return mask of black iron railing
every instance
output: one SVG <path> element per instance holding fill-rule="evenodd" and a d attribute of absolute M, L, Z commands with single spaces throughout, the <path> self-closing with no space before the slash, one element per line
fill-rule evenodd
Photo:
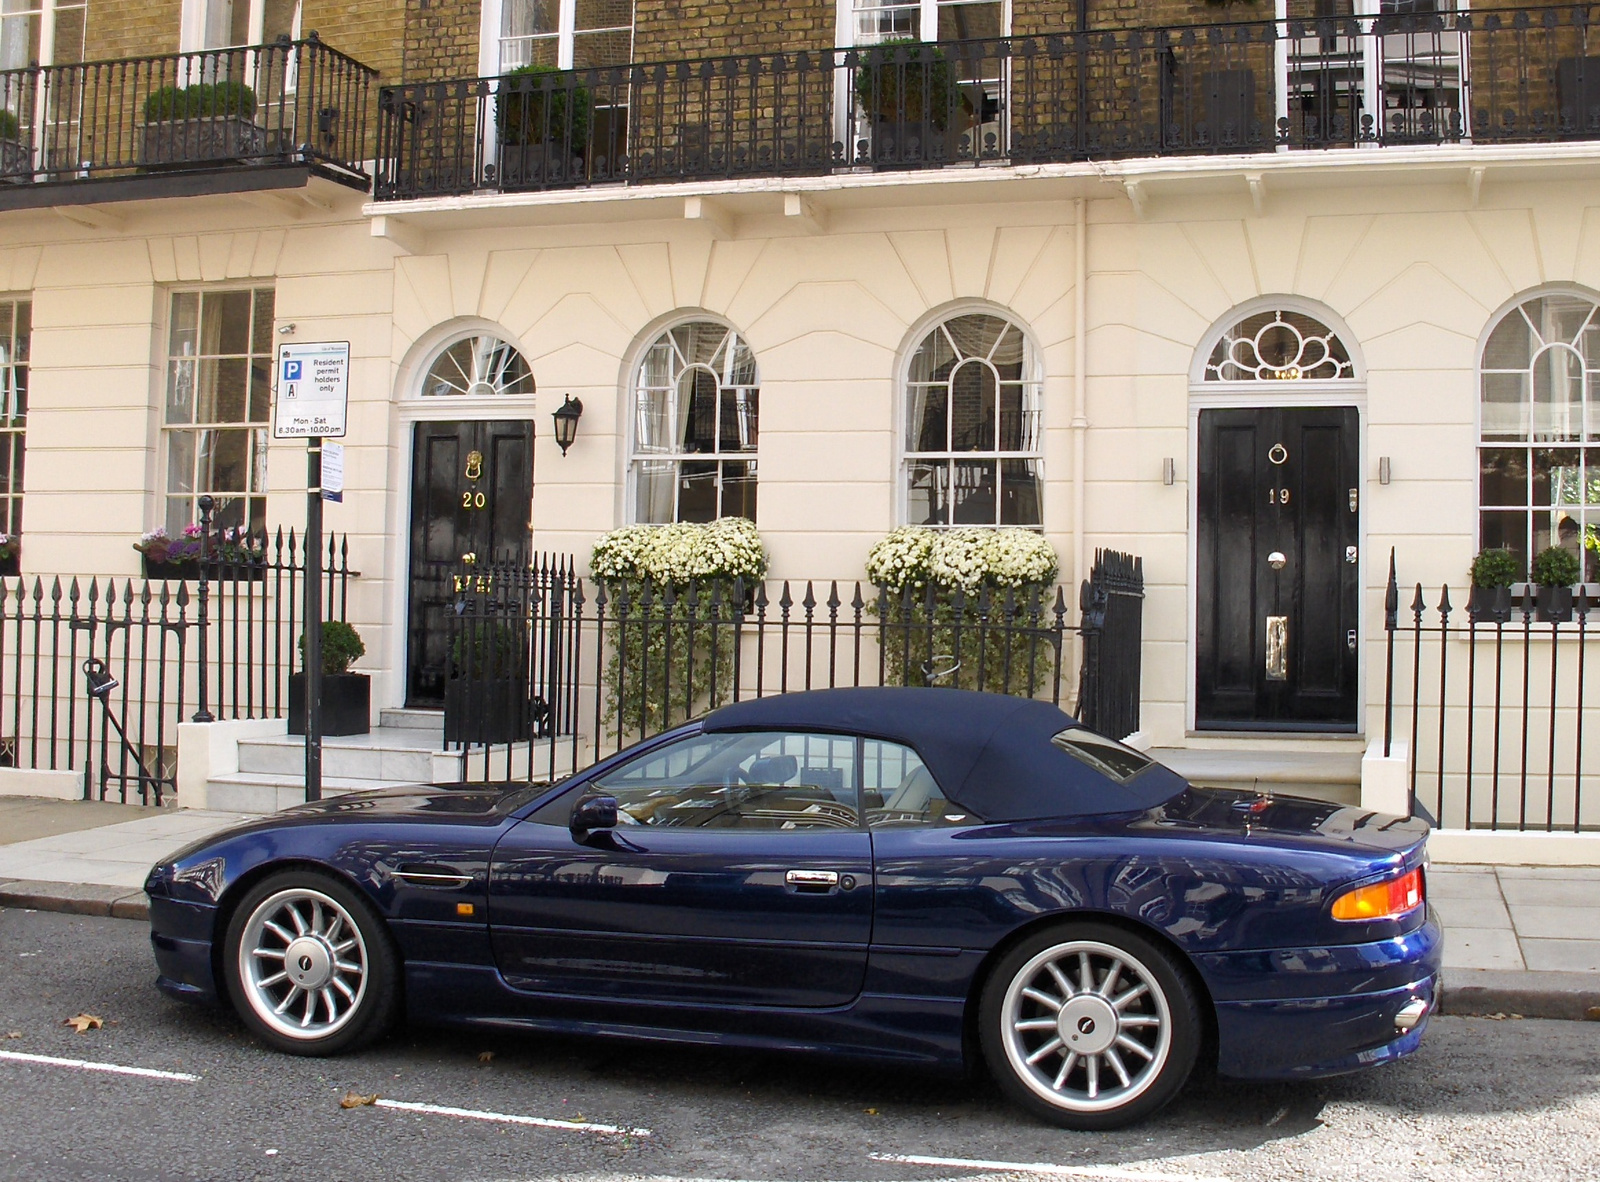
<path fill-rule="evenodd" d="M 47 181 L 271 163 L 312 163 L 365 183 L 373 70 L 317 41 L 314 33 L 304 41 L 3 71 L 0 79 L 0 182 Z"/>
<path fill-rule="evenodd" d="M 287 711 L 287 679 L 298 663 L 306 553 L 294 531 L 227 540 L 225 550 L 214 545 L 177 579 L 0 578 L 0 765 L 31 769 L 85 771 L 87 797 L 159 805 L 176 789 L 176 725 L 205 713 L 224 719 L 284 717 Z M 331 536 L 323 560 L 327 618 L 345 619 L 351 578 L 347 539 Z M 118 683 L 103 707 L 89 698 L 82 665 L 90 658 L 98 658 Z M 119 743 L 108 717 L 111 712 L 123 723 L 133 750 Z"/>
<path fill-rule="evenodd" d="M 1065 588 L 965 594 L 928 588 L 898 594 L 863 583 L 731 580 L 681 588 L 595 583 L 578 575 L 573 559 L 545 555 L 529 563 L 477 563 L 460 569 L 454 603 L 442 608 L 451 659 L 444 710 L 447 747 L 466 751 L 467 779 L 504 781 L 548 777 L 736 700 L 793 691 L 837 686 L 944 685 L 1034 697 L 1065 705 L 1090 726 L 1119 738 L 1138 728 L 1142 570 L 1138 559 L 1105 551 L 1080 593 L 1087 610 L 1072 622 Z M 1072 639 L 1083 636 L 1080 667 L 1072 669 Z M 1076 702 L 1069 699 L 1074 673 L 1080 690 Z"/>
<path fill-rule="evenodd" d="M 899 169 L 1315 148 L 1463 143 L 1537 143 L 1600 138 L 1600 55 L 1590 48 L 1591 8 L 1566 6 L 1119 29 L 1013 38 L 721 58 L 411 84 L 380 91 L 376 197 L 385 200 L 490 191 L 540 190 L 600 184 L 822 174 L 843 169 Z"/>
<path fill-rule="evenodd" d="M 1418 583 L 1405 603 L 1392 561 L 1386 597 L 1384 749 L 1386 756 L 1404 744 L 1410 753 L 1411 799 L 1443 827 L 1472 829 L 1581 832 L 1600 828 L 1600 694 L 1588 688 L 1600 659 L 1600 602 L 1583 589 L 1455 592 L 1445 586 L 1430 594 Z"/>

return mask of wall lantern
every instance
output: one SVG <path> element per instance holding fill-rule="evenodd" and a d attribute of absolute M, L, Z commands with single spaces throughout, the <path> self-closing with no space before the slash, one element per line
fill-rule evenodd
<path fill-rule="evenodd" d="M 578 423 L 583 411 L 583 406 L 581 401 L 568 394 L 561 407 L 553 412 L 555 439 L 564 456 L 575 440 Z"/>

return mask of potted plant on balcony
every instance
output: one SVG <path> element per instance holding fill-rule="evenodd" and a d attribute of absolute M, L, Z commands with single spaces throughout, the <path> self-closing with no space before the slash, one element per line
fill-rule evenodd
<path fill-rule="evenodd" d="M 855 89 L 858 107 L 881 124 L 923 126 L 942 132 L 948 126 L 952 97 L 957 87 L 956 71 L 940 48 L 911 39 L 890 39 L 860 51 L 861 61 L 856 70 Z"/>
<path fill-rule="evenodd" d="M 1484 547 L 1471 563 L 1471 589 L 1468 606 L 1469 616 L 1474 623 L 1504 623 L 1510 620 L 1512 610 L 1511 587 L 1519 572 L 1516 557 L 1508 549 L 1497 547 Z"/>
<path fill-rule="evenodd" d="M 514 742 L 530 738 L 532 715 L 543 712 L 543 703 L 532 703 L 524 651 L 525 637 L 510 623 L 495 619 L 467 618 L 460 620 L 460 628 L 450 644 L 450 673 L 445 687 L 444 734 L 445 744 L 489 744 Z"/>
<path fill-rule="evenodd" d="M 330 620 L 323 623 L 321 649 L 322 685 L 321 732 L 329 737 L 370 733 L 370 677 L 366 674 L 349 672 L 349 666 L 365 654 L 365 647 L 356 629 L 344 621 Z M 303 671 L 289 677 L 289 734 L 304 735 L 307 728 L 306 677 Z M 305 637 L 300 637 L 300 654 L 304 665 Z"/>
<path fill-rule="evenodd" d="M 31 146 L 22 141 L 20 124 L 16 114 L 0 107 L 0 181 L 21 181 L 29 179 L 31 171 Z"/>
<path fill-rule="evenodd" d="M 200 526 L 190 523 L 178 537 L 171 536 L 165 528 L 159 526 L 143 535 L 132 547 L 143 555 L 143 571 L 145 579 L 198 579 L 200 575 Z"/>
<path fill-rule="evenodd" d="M 1540 552 L 1534 559 L 1531 570 L 1531 578 L 1538 588 L 1537 603 L 1538 619 L 1543 622 L 1563 623 L 1572 620 L 1573 600 L 1573 585 L 1577 583 L 1581 573 L 1579 560 L 1573 553 L 1559 546 L 1552 546 Z"/>
<path fill-rule="evenodd" d="M 253 121 L 258 101 L 253 91 L 241 82 L 227 80 L 213 83 L 199 83 L 185 87 L 169 86 L 151 92 L 144 104 L 140 162 L 146 166 L 186 166 L 235 162 L 261 155 L 266 141 L 263 132 Z"/>
<path fill-rule="evenodd" d="M 588 145 L 593 116 L 593 96 L 575 72 L 542 65 L 528 65 L 512 70 L 501 79 L 495 98 L 495 118 L 500 150 L 499 168 L 502 188 L 534 187 L 582 176 L 582 156 Z"/>
<path fill-rule="evenodd" d="M 264 581 L 266 566 L 265 534 L 258 535 L 242 527 L 225 527 L 212 536 L 203 565 L 208 578 L 226 581 Z"/>

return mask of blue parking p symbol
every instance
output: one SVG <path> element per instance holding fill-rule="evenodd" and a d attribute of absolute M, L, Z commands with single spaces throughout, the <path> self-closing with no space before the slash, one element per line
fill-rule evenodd
<path fill-rule="evenodd" d="M 282 380 L 286 382 L 299 381 L 302 376 L 302 362 L 298 360 L 285 359 L 282 363 Z"/>

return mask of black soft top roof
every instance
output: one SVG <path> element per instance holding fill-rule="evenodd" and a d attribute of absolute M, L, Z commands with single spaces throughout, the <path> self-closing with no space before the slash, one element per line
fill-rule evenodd
<path fill-rule="evenodd" d="M 860 735 L 894 741 L 915 749 L 949 799 L 986 821 L 1005 821 L 1137 811 L 1164 802 L 1185 788 L 1184 780 L 1157 764 L 1122 785 L 1051 744 L 1053 735 L 1079 724 L 1053 704 L 1024 698 L 952 689 L 883 687 L 834 689 L 780 694 L 736 703 L 711 712 L 702 722 L 705 731 L 797 730 Z"/>

